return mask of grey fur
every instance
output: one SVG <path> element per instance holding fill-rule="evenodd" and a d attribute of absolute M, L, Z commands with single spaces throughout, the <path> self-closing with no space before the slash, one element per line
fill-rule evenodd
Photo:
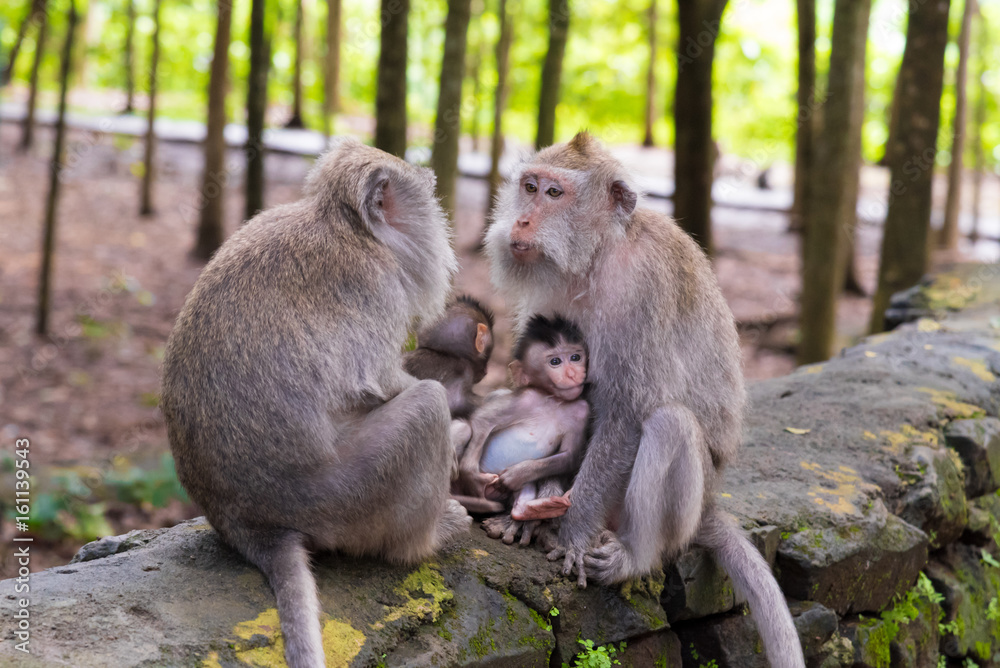
<path fill-rule="evenodd" d="M 798 668 L 805 664 L 786 603 L 770 571 L 741 532 L 725 524 L 711 507 L 721 469 L 738 450 L 746 400 L 738 339 L 732 316 L 704 253 L 668 216 L 639 207 L 632 176 L 595 139 L 582 132 L 569 143 L 554 146 L 522 161 L 500 193 L 486 241 L 493 282 L 504 294 L 520 326 L 529 315 L 561 313 L 579 325 L 590 348 L 590 400 L 594 416 L 594 432 L 572 491 L 572 505 L 560 524 L 558 545 L 549 558 L 564 558 L 564 572 L 577 571 L 579 584 L 585 587 L 587 575 L 601 583 L 613 583 L 644 575 L 697 540 L 713 548 L 739 588 L 748 598 L 773 667 Z M 617 533 L 603 532 L 609 511 L 620 517 Z M 537 260 L 521 263 L 514 255 L 529 249 Z M 548 195 L 552 183 L 564 192 Z"/>
<path fill-rule="evenodd" d="M 400 352 L 411 325 L 440 315 L 456 265 L 446 218 L 433 196 L 433 178 L 426 171 L 352 140 L 343 140 L 321 158 L 309 177 L 303 200 L 260 213 L 227 241 L 208 264 L 185 303 L 165 350 L 162 405 L 180 480 L 223 538 L 264 572 L 275 592 L 290 667 L 311 668 L 325 665 L 314 579 L 309 569 L 307 548 L 328 549 L 404 562 L 420 561 L 471 522 L 461 505 L 447 498 L 453 464 L 449 414 L 444 389 L 435 381 L 418 381 L 403 371 Z"/>

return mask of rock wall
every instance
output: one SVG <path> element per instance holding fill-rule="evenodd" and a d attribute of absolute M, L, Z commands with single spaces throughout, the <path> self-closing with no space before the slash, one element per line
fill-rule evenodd
<path fill-rule="evenodd" d="M 751 385 L 752 405 L 742 457 L 727 471 L 718 502 L 741 521 L 772 566 L 790 603 L 810 667 L 1000 666 L 1000 382 L 1000 266 L 960 266 L 894 301 L 892 317 L 903 324 L 893 333 L 868 338 L 828 362 L 801 368 L 789 376 Z M 573 665 L 579 652 L 637 667 L 750 668 L 766 666 L 755 627 L 710 555 L 694 548 L 653 578 L 621 587 L 579 589 L 536 549 L 502 545 L 476 528 L 433 560 L 413 569 L 323 554 L 316 558 L 328 666 L 412 666 L 539 667 Z M 11 579 L 0 584 L 0 666 L 281 666 L 283 647 L 272 594 L 260 574 L 220 543 L 202 519 L 171 528 L 106 538 L 83 547 L 72 564 L 31 575 L 30 656 L 15 650 L 18 602 Z"/>

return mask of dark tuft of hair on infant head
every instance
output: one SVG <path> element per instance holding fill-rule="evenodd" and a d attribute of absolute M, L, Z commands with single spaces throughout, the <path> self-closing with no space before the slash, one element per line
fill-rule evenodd
<path fill-rule="evenodd" d="M 522 362 L 527 351 L 528 347 L 534 343 L 541 343 L 550 347 L 555 346 L 561 339 L 567 343 L 585 345 L 584 337 L 578 326 L 561 315 L 555 314 L 551 319 L 538 314 L 531 318 L 516 343 L 513 352 L 513 358 Z"/>

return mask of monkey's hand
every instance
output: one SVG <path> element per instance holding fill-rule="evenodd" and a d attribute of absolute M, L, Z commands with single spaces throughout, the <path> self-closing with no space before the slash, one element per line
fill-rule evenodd
<path fill-rule="evenodd" d="M 484 473 L 478 470 L 472 471 L 466 469 L 462 469 L 459 474 L 459 478 L 457 482 L 459 489 L 466 495 L 481 498 L 486 498 L 485 491 L 487 487 L 495 482 L 498 477 L 494 474 Z"/>
<path fill-rule="evenodd" d="M 533 461 L 531 462 L 520 462 L 504 469 L 486 491 L 489 498 L 494 498 L 491 493 L 497 495 L 496 498 L 502 498 L 510 493 L 518 491 L 528 483 L 537 478 L 532 476 L 534 471 L 534 467 L 530 465 Z"/>

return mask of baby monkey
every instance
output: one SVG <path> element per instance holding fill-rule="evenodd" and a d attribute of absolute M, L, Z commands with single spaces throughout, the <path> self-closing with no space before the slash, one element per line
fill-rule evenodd
<path fill-rule="evenodd" d="M 561 317 L 534 316 L 530 321 L 515 346 L 510 367 L 515 391 L 494 391 L 470 417 L 471 437 L 459 454 L 459 488 L 467 497 L 500 500 L 514 497 L 510 518 L 499 518 L 485 527 L 493 538 L 503 534 L 504 542 L 511 543 L 518 531 L 522 531 L 521 544 L 531 541 L 535 521 L 562 516 L 570 506 L 569 494 L 563 494 L 564 479 L 577 470 L 582 459 L 589 414 L 588 402 L 582 398 L 587 374 L 587 349 L 581 332 L 574 324 Z M 522 521 L 533 523 L 525 528 L 521 526 Z"/>

